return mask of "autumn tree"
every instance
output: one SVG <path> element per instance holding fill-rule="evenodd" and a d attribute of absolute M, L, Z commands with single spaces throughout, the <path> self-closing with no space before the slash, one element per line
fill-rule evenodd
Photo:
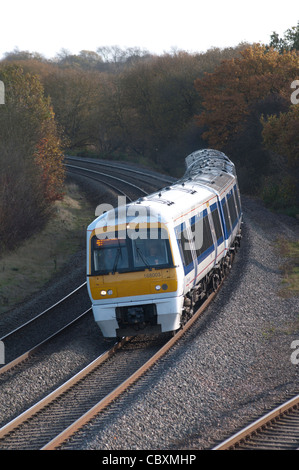
<path fill-rule="evenodd" d="M 299 198 L 298 177 L 299 179 L 299 167 L 298 163 L 299 157 L 299 138 L 298 134 L 299 124 L 299 104 L 295 104 L 290 106 L 289 112 L 283 112 L 278 115 L 262 116 L 261 121 L 263 127 L 262 132 L 263 142 L 266 148 L 276 155 L 282 163 L 279 176 L 275 182 L 271 181 L 272 192 L 275 191 L 276 201 L 271 201 L 282 206 L 298 204 Z"/>
<path fill-rule="evenodd" d="M 41 54 L 37 52 L 31 52 L 27 50 L 25 51 L 21 51 L 17 48 L 16 47 L 13 51 L 7 52 L 4 55 L 4 60 L 8 62 L 27 61 L 36 60 L 41 62 L 45 62 L 46 58 Z"/>
<path fill-rule="evenodd" d="M 239 132 L 234 134 L 223 148 L 223 150 L 234 162 L 237 167 L 239 182 L 243 192 L 254 194 L 259 194 L 261 189 L 264 185 L 265 175 L 274 175 L 281 171 L 280 159 L 275 157 L 265 146 L 263 141 L 261 116 L 265 116 L 269 115 L 278 116 L 280 113 L 285 112 L 289 109 L 289 101 L 285 98 L 278 94 L 270 94 L 263 99 L 253 103 L 249 107 L 248 114 Z"/>
<path fill-rule="evenodd" d="M 151 56 L 150 52 L 145 49 L 141 49 L 138 47 L 122 48 L 116 45 L 111 46 L 102 46 L 97 49 L 97 52 L 101 58 L 104 63 L 114 66 L 109 69 L 115 71 L 120 69 L 124 64 L 131 64 L 138 61 Z"/>
<path fill-rule="evenodd" d="M 194 80 L 200 74 L 201 64 L 197 56 L 180 51 L 174 54 L 165 54 L 147 61 L 138 62 L 123 72 L 123 88 L 128 110 L 130 107 L 131 124 L 130 128 L 132 145 L 147 155 L 157 163 L 160 158 L 161 152 L 179 138 L 180 133 L 185 131 L 186 127 L 192 121 L 198 106 L 198 96 L 194 87 Z"/>
<path fill-rule="evenodd" d="M 45 93 L 50 96 L 56 118 L 63 129 L 68 140 L 70 148 L 79 148 L 92 143 L 89 130 L 91 123 L 91 115 L 99 94 L 99 75 L 93 72 L 89 72 L 78 69 L 53 67 L 51 73 L 44 77 L 43 81 Z"/>
<path fill-rule="evenodd" d="M 4 247 L 13 247 L 16 242 L 28 236 L 34 230 L 42 225 L 48 213 L 50 202 L 62 196 L 64 173 L 64 169 L 62 161 L 61 143 L 54 119 L 54 115 L 49 100 L 44 95 L 42 85 L 36 76 L 24 72 L 21 68 L 12 65 L 0 67 L 0 78 L 5 84 L 5 105 L 0 105 L 0 162 L 1 166 L 0 183 L 0 250 Z"/>
<path fill-rule="evenodd" d="M 289 112 L 280 113 L 279 116 L 271 115 L 266 117 L 262 116 L 261 120 L 263 127 L 262 134 L 265 145 L 271 150 L 285 156 L 289 167 L 294 169 L 298 167 L 299 155 L 299 138 L 298 134 L 299 124 L 299 104 L 295 104 L 290 107 Z"/>
<path fill-rule="evenodd" d="M 71 54 L 67 49 L 61 49 L 60 51 L 53 60 L 53 63 L 64 69 L 70 69 L 68 68 L 87 70 L 94 70 L 102 67 L 103 62 L 102 57 L 96 52 L 88 50 L 82 50 L 77 54 Z"/>
<path fill-rule="evenodd" d="M 195 80 L 195 86 L 200 96 L 201 102 L 201 111 L 197 118 L 197 124 L 205 129 L 203 136 L 211 146 L 219 149 L 226 145 L 231 138 L 242 129 L 244 123 L 250 112 L 250 106 L 257 101 L 264 99 L 268 95 L 277 93 L 283 96 L 290 95 L 290 84 L 298 72 L 299 62 L 299 55 L 294 51 L 281 54 L 273 49 L 266 50 L 265 46 L 258 44 L 241 52 L 241 58 L 224 61 L 213 73 L 207 74 L 201 79 Z"/>
<path fill-rule="evenodd" d="M 285 52 L 283 51 L 299 50 L 299 22 L 298 20 L 297 26 L 292 27 L 285 31 L 284 35 L 285 36 L 281 38 L 276 32 L 273 32 L 271 36 L 270 47 L 272 47 L 281 53 Z"/>
<path fill-rule="evenodd" d="M 130 107 L 126 106 L 122 75 L 121 73 L 114 74 L 102 73 L 100 79 L 97 91 L 98 92 L 91 115 L 90 127 L 89 131 L 96 149 L 104 156 L 108 155 L 116 151 L 127 151 L 131 146 L 131 130 L 133 125 L 132 115 L 130 113 Z"/>

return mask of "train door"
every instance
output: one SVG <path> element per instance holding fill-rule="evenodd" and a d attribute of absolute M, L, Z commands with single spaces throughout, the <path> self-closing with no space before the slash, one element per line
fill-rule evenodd
<path fill-rule="evenodd" d="M 225 247 L 225 243 L 223 227 L 221 221 L 221 217 L 220 212 L 219 203 L 217 200 L 212 204 L 210 206 L 210 222 L 212 222 L 211 226 L 213 226 L 214 241 L 215 247 L 215 262 L 218 262 L 224 255 Z"/>
<path fill-rule="evenodd" d="M 233 192 L 233 187 L 228 193 L 226 196 L 228 208 L 229 210 L 231 224 L 232 238 L 234 239 L 236 234 L 236 230 L 238 219 L 238 217 L 236 205 Z"/>
<path fill-rule="evenodd" d="M 185 286 L 186 294 L 193 286 L 196 275 L 196 265 L 195 260 L 194 247 L 192 238 L 192 234 L 189 223 L 187 221 L 182 223 L 175 227 L 175 232 L 183 264 L 184 270 L 185 282 Z"/>
<path fill-rule="evenodd" d="M 208 209 L 205 209 L 199 213 L 191 218 L 190 222 L 194 240 L 195 240 L 196 269 L 196 278 L 195 283 L 198 283 L 212 268 L 215 263 L 215 247 L 209 218 L 208 213 Z"/>
<path fill-rule="evenodd" d="M 231 236 L 232 230 L 230 217 L 227 203 L 226 194 L 221 200 L 220 208 L 221 210 L 221 217 L 223 226 L 225 243 L 225 250 L 228 250 L 230 246 L 231 240 Z"/>

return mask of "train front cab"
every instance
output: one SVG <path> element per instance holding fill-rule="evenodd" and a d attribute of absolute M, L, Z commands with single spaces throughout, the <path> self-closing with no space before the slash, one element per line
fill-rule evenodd
<path fill-rule="evenodd" d="M 178 312 L 182 309 L 182 297 L 177 295 L 178 290 L 182 289 L 173 260 L 174 256 L 166 227 L 159 226 L 158 231 L 158 239 L 152 238 L 149 232 L 144 239 L 127 237 L 121 239 L 118 235 L 118 226 L 115 235 L 106 239 L 99 239 L 94 229 L 88 235 L 89 250 L 88 263 L 88 289 L 92 304 L 94 318 L 101 330 L 104 337 L 111 337 L 132 336 L 138 334 L 151 334 L 175 330 L 180 327 Z M 154 245 L 160 249 L 160 260 L 156 255 L 150 256 L 153 252 Z"/>

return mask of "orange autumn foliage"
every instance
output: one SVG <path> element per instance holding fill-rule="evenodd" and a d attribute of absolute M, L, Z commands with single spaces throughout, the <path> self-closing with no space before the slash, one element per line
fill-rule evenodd
<path fill-rule="evenodd" d="M 42 125 L 42 136 L 37 145 L 37 149 L 35 155 L 35 160 L 42 172 L 42 178 L 45 196 L 48 201 L 53 201 L 61 199 L 63 192 L 65 172 L 63 161 L 64 156 L 61 147 L 61 141 L 57 133 L 56 124 L 54 120 L 54 114 L 52 110 L 50 110 L 49 117 Z"/>
<path fill-rule="evenodd" d="M 51 211 L 51 202 L 62 197 L 63 191 L 64 172 L 61 139 L 50 103 L 50 99 L 45 96 L 43 87 L 35 74 L 27 73 L 20 67 L 12 65 L 1 65 L 0 70 L 0 78 L 5 84 L 5 105 L 1 106 L 0 115 L 0 251 L 13 248 L 22 240 L 28 238 L 31 234 L 40 229 L 48 218 Z"/>
<path fill-rule="evenodd" d="M 207 140 L 210 146 L 219 149 L 226 145 L 229 140 L 242 129 L 243 124 L 250 112 L 250 106 L 258 101 L 263 99 L 269 95 L 277 93 L 285 97 L 290 96 L 290 85 L 298 73 L 299 65 L 299 51 L 286 52 L 282 54 L 272 48 L 268 49 L 264 46 L 257 44 L 240 52 L 241 58 L 234 58 L 230 60 L 223 61 L 221 65 L 217 67 L 213 73 L 206 73 L 203 78 L 195 80 L 195 87 L 201 98 L 200 114 L 196 116 L 197 125 L 204 128 L 203 138 Z"/>

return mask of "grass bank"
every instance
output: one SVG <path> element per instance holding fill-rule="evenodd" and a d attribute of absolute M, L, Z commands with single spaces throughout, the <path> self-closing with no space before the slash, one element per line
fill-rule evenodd
<path fill-rule="evenodd" d="M 285 263 L 281 267 L 283 274 L 283 286 L 280 292 L 281 295 L 285 297 L 294 296 L 299 296 L 299 242 L 297 241 L 292 242 L 285 240 L 279 240 L 278 244 L 280 252 L 285 259 Z"/>
<path fill-rule="evenodd" d="M 77 252 L 79 248 L 84 246 L 87 226 L 94 217 L 94 209 L 88 202 L 76 184 L 70 183 L 66 185 L 65 197 L 60 201 L 56 202 L 53 209 L 53 215 L 49 220 L 43 230 L 26 240 L 14 250 L 3 255 L 0 260 L 0 314 L 7 311 L 39 290 L 64 267 L 72 255 Z"/>

